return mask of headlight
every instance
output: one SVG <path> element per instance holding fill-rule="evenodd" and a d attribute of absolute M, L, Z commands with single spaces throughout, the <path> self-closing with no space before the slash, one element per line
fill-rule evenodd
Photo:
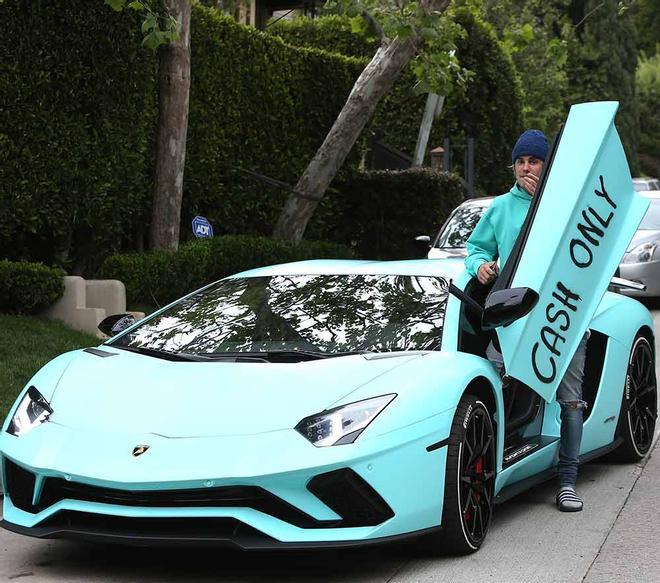
<path fill-rule="evenodd" d="M 31 386 L 18 406 L 10 424 L 7 430 L 10 434 L 17 436 L 21 436 L 42 423 L 46 421 L 53 412 L 53 410 L 43 396 L 35 387 Z"/>
<path fill-rule="evenodd" d="M 657 242 L 648 242 L 637 246 L 624 255 L 623 264 L 640 263 L 650 262 L 653 258 L 654 252 L 657 246 Z"/>
<path fill-rule="evenodd" d="M 304 419 L 294 428 L 316 446 L 320 447 L 353 443 L 358 436 L 389 403 L 395 398 L 396 394 L 390 394 L 353 403 L 319 413 Z"/>

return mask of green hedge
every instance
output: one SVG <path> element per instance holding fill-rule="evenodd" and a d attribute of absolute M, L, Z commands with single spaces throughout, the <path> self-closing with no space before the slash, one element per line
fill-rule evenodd
<path fill-rule="evenodd" d="M 0 195 L 0 258 L 34 260 L 64 266 L 72 273 L 93 274 L 98 261 L 113 252 L 139 250 L 148 229 L 157 112 L 156 55 L 140 47 L 139 16 L 129 11 L 117 14 L 101 1 L 70 0 L 0 1 L 0 20 L 7 24 L 0 40 Z M 192 69 L 189 124 L 182 215 L 182 240 L 191 239 L 190 221 L 197 213 L 209 217 L 217 234 L 269 234 L 288 194 L 246 176 L 239 168 L 254 170 L 293 185 L 328 132 L 367 59 L 293 47 L 278 38 L 235 23 L 214 10 L 195 4 L 192 15 Z M 510 149 L 519 129 L 520 104 L 507 63 L 487 27 L 466 14 L 461 17 L 469 34 L 458 49 L 465 64 L 477 72 L 465 95 L 448 98 L 444 117 L 435 123 L 430 145 L 440 145 L 444 135 L 476 137 L 476 182 L 487 192 L 500 192 L 509 186 L 510 176 L 506 170 Z M 412 94 L 413 76 L 407 71 L 379 107 L 371 127 L 382 127 L 387 142 L 412 154 L 424 106 L 424 97 Z M 358 165 L 363 138 L 349 156 L 338 180 L 343 181 Z M 328 233 L 341 228 L 346 216 L 326 213 L 327 224 L 317 226 Z"/>
<path fill-rule="evenodd" d="M 636 79 L 640 110 L 640 119 L 644 121 L 641 127 L 640 144 L 640 161 L 643 171 L 656 176 L 660 175 L 660 53 L 650 58 L 641 58 L 638 64 Z"/>
<path fill-rule="evenodd" d="M 311 235 L 352 246 L 361 258 L 394 259 L 420 257 L 420 249 L 414 242 L 414 237 L 421 234 L 434 235 L 453 209 L 462 202 L 465 189 L 465 183 L 454 174 L 440 172 L 427 168 L 418 168 L 402 171 L 382 171 L 357 173 L 345 180 L 339 182 L 327 198 L 317 216 L 313 218 L 309 229 Z M 326 225 L 333 225 L 331 230 Z"/>
<path fill-rule="evenodd" d="M 288 193 L 245 175 L 239 168 L 253 170 L 290 184 L 294 184 L 323 140 L 342 107 L 364 63 L 356 59 L 315 50 L 292 48 L 277 38 L 237 24 L 231 18 L 220 16 L 216 11 L 197 6 L 193 10 L 192 33 L 192 68 L 189 130 L 182 220 L 184 237 L 192 237 L 188 224 L 195 215 L 202 214 L 211 220 L 216 231 L 225 234 L 251 233 L 269 236 Z M 357 167 L 359 154 L 356 149 L 347 161 L 347 167 Z"/>
<path fill-rule="evenodd" d="M 70 0 L 36 1 L 10 0 L 0 3 L 0 21 L 4 24 L 0 42 L 0 243 L 0 257 L 65 265 L 77 273 L 93 267 L 95 258 L 131 239 L 143 220 L 150 193 L 150 170 L 153 164 L 152 146 L 156 119 L 156 58 L 140 46 L 139 17 L 133 13 L 117 14 L 99 0 Z"/>
<path fill-rule="evenodd" d="M 20 314 L 27 313 L 36 313 L 50 306 L 62 296 L 64 289 L 63 278 L 65 274 L 61 269 L 48 267 L 38 263 L 2 261 L 0 263 L 0 313 Z"/>
<path fill-rule="evenodd" d="M 475 139 L 475 180 L 478 191 L 488 194 L 498 194 L 509 189 L 512 181 L 509 167 L 511 149 L 522 129 L 522 94 L 513 63 L 500 46 L 493 28 L 464 7 L 455 11 L 456 21 L 466 30 L 466 36 L 457 42 L 457 55 L 462 66 L 475 73 L 464 92 L 457 90 L 446 100 L 442 115 L 434 123 L 429 142 L 430 149 L 442 145 L 445 137 L 450 137 L 455 144 L 464 144 L 467 136 Z M 369 128 L 381 128 L 384 133 L 384 141 L 409 155 L 413 154 L 427 95 L 415 95 L 412 90 L 415 78 L 410 67 L 405 70 L 390 92 L 382 101 Z M 306 47 L 313 46 L 328 50 L 344 51 L 350 55 L 364 57 L 374 53 L 376 46 L 374 42 L 351 32 L 350 19 L 333 16 L 312 20 L 300 18 L 286 23 L 282 21 L 268 28 L 269 32 L 293 44 Z M 457 170 L 463 172 L 463 150 L 457 149 L 454 154 Z"/>
<path fill-rule="evenodd" d="M 294 46 L 320 49 L 330 52 L 361 58 L 371 58 L 376 52 L 378 45 L 376 41 L 353 31 L 350 18 L 337 15 L 330 15 L 312 19 L 301 16 L 289 20 L 281 19 L 268 26 L 267 30 L 269 34 L 279 37 L 285 42 Z"/>
<path fill-rule="evenodd" d="M 100 277 L 121 280 L 126 286 L 127 299 L 131 303 L 156 303 L 162 305 L 220 278 L 249 269 L 266 265 L 317 258 L 352 258 L 352 253 L 349 248 L 338 244 L 309 241 L 296 245 L 277 241 L 263 237 L 227 235 L 210 239 L 194 241 L 181 246 L 178 251 L 162 251 L 140 254 L 118 254 L 107 257 L 100 269 Z"/>

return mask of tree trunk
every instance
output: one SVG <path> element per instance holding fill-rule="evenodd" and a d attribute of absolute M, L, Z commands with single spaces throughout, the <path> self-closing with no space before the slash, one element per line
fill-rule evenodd
<path fill-rule="evenodd" d="M 382 45 L 357 80 L 343 108 L 323 143 L 295 186 L 295 192 L 290 195 L 279 217 L 273 234 L 275 238 L 299 243 L 302 238 L 308 222 L 330 183 L 335 176 L 366 124 L 372 116 L 379 101 L 391 87 L 402 70 L 416 53 L 416 39 L 395 39 L 389 43 Z"/>
<path fill-rule="evenodd" d="M 156 167 L 154 183 L 154 194 L 150 230 L 150 249 L 177 249 L 179 240 L 180 222 L 188 120 L 190 80 L 190 30 L 191 4 L 190 0 L 165 0 L 164 4 L 168 13 L 180 22 L 180 36 L 178 40 L 160 48 L 159 79 L 159 122 L 156 155 Z"/>

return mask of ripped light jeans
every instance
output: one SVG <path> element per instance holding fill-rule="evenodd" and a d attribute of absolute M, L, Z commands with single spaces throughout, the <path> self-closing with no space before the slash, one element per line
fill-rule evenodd
<path fill-rule="evenodd" d="M 586 349 L 589 332 L 587 332 L 581 340 L 564 376 L 557 389 L 557 400 L 561 407 L 561 423 L 558 471 L 560 487 L 567 486 L 575 487 L 577 477 L 579 461 L 579 453 L 582 436 L 583 424 L 583 414 L 586 404 L 582 399 L 582 385 L 586 355 Z M 496 366 L 501 376 L 504 371 L 504 365 L 501 353 L 497 351 L 491 342 L 487 349 L 487 358 Z"/>

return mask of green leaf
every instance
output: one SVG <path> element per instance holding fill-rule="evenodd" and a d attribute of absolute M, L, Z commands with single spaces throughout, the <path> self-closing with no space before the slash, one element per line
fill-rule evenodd
<path fill-rule="evenodd" d="M 150 13 L 145 19 L 142 25 L 141 29 L 143 33 L 148 33 L 152 31 L 158 30 L 158 24 L 156 16 Z"/>
<path fill-rule="evenodd" d="M 521 31 L 521 38 L 528 43 L 534 39 L 534 31 L 532 25 L 529 23 L 527 23 L 522 26 Z"/>
<path fill-rule="evenodd" d="M 105 0 L 105 4 L 111 7 L 111 8 L 116 11 L 122 11 L 126 3 L 126 0 Z"/>
<path fill-rule="evenodd" d="M 142 44 L 146 47 L 152 50 L 155 50 L 162 44 L 160 35 L 160 31 L 152 31 L 143 38 Z"/>
<path fill-rule="evenodd" d="M 439 38 L 439 34 L 438 33 L 435 29 L 431 28 L 424 28 L 422 29 L 421 29 L 420 33 L 422 37 L 425 41 L 431 41 Z"/>
<path fill-rule="evenodd" d="M 137 11 L 144 10 L 145 7 L 143 3 L 137 0 L 132 0 L 128 5 L 128 7 L 132 9 Z"/>

